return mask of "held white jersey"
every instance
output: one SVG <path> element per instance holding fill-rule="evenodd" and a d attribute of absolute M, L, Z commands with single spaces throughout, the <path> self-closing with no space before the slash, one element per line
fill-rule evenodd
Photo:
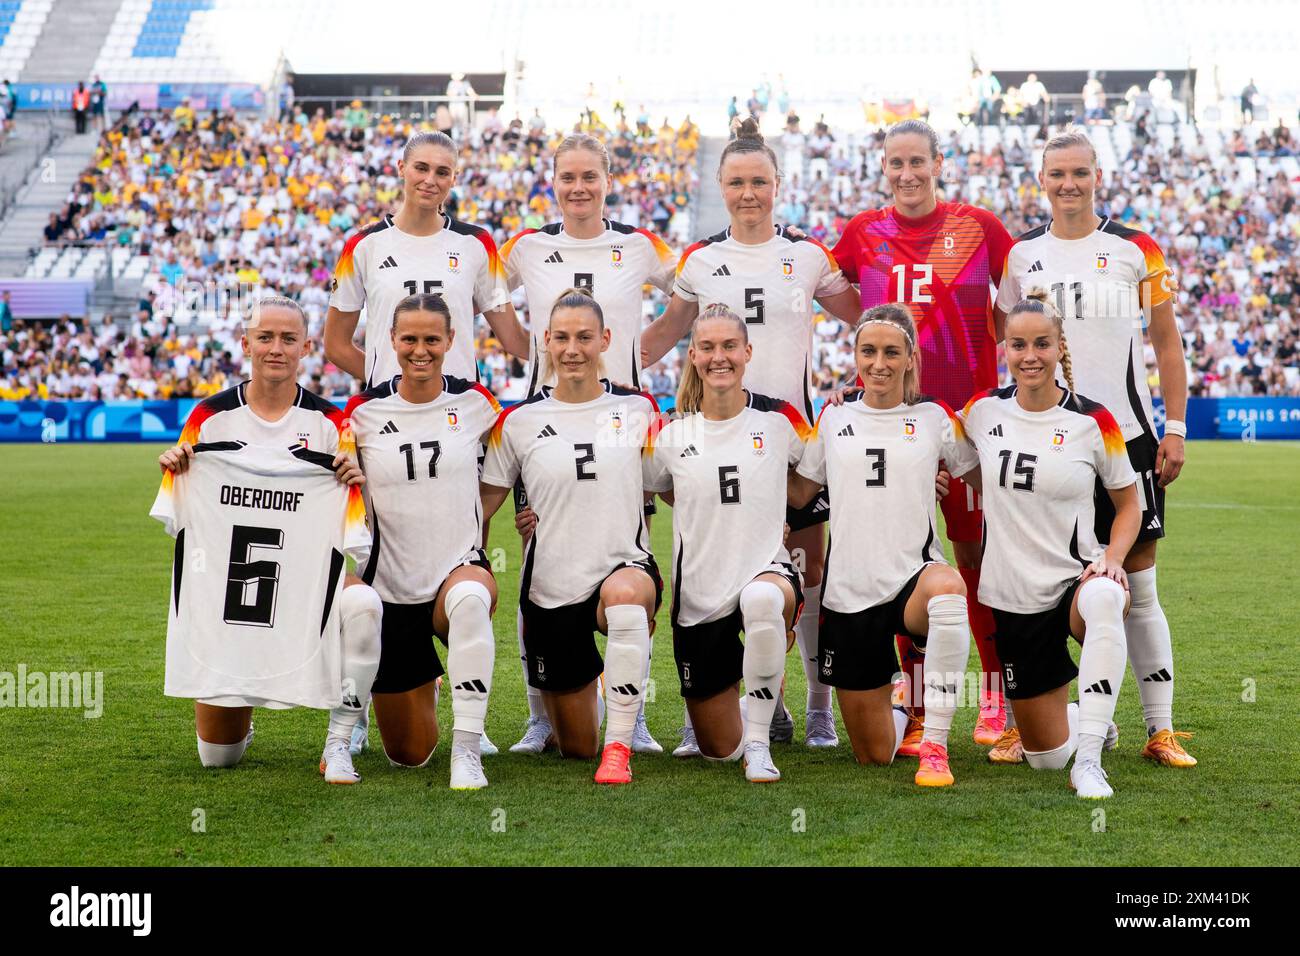
<path fill-rule="evenodd" d="M 1049 223 L 1024 234 L 1012 246 L 997 297 L 997 307 L 1008 313 L 1031 287 L 1041 286 L 1049 290 L 1062 316 L 1076 388 L 1111 410 L 1127 442 L 1145 433 L 1155 437 L 1153 411 L 1144 358 L 1143 332 L 1149 309 L 1170 299 L 1176 286 L 1159 246 L 1145 233 L 1102 218 L 1096 231 L 1084 239 L 1064 240 L 1052 235 Z"/>
<path fill-rule="evenodd" d="M 644 522 L 642 458 L 652 446 L 659 423 L 658 405 L 649 395 L 605 382 L 605 394 L 587 403 L 567 403 L 556 400 L 547 386 L 525 401 L 504 411 L 492 431 L 482 476 L 483 483 L 509 488 L 521 477 L 539 522 L 526 552 L 520 592 L 543 609 L 565 606 L 586 600 L 612 571 L 626 563 L 645 560 L 652 555 Z"/>
<path fill-rule="evenodd" d="M 373 586 L 385 602 L 413 605 L 433 600 L 446 577 L 473 550 L 481 547 L 482 516 L 477 459 L 482 442 L 502 409 L 490 393 L 479 384 L 444 375 L 442 393 L 432 403 L 410 404 L 397 391 L 400 376 L 353 397 L 346 412 L 366 479 L 364 487 L 372 540 L 368 562 L 357 570 L 365 582 Z"/>
<path fill-rule="evenodd" d="M 673 624 L 688 627 L 727 615 L 736 609 L 742 588 L 774 562 L 791 562 L 783 541 L 788 490 L 788 468 L 801 460 L 811 430 L 799 412 L 787 402 L 750 392 L 747 405 L 737 417 L 724 421 L 709 421 L 700 412 L 667 423 L 646 463 L 646 490 L 673 493 Z"/>
<path fill-rule="evenodd" d="M 151 512 L 175 538 L 166 651 L 165 694 L 230 705 L 330 708 L 340 705 L 342 679 L 338 608 L 346 567 L 344 552 L 363 556 L 368 543 L 361 492 L 336 481 L 331 455 L 300 448 L 277 448 L 232 442 L 199 443 L 189 470 L 176 476 L 166 473 Z"/>
<path fill-rule="evenodd" d="M 1108 489 L 1124 488 L 1137 482 L 1119 426 L 1104 406 L 1065 391 L 1059 405 L 1042 412 L 1026 412 L 1015 399 L 1015 384 L 974 397 L 962 414 L 964 431 L 979 453 L 984 515 L 984 548 L 978 597 L 984 605 L 1015 613 L 1035 613 L 1054 607 L 1070 584 L 1101 552 L 1094 530 L 1094 493 L 1098 479 Z"/>
<path fill-rule="evenodd" d="M 404 297 L 419 293 L 441 294 L 450 309 L 455 339 L 443 365 L 447 374 L 473 381 L 477 379 L 474 328 L 476 314 L 502 309 L 509 301 L 502 266 L 494 241 L 486 230 L 445 216 L 443 228 L 429 236 L 415 236 L 402 232 L 389 215 L 353 235 L 345 245 L 335 269 L 330 306 L 346 313 L 365 309 L 366 386 L 387 381 L 400 372 L 390 335 L 394 308 Z"/>
<path fill-rule="evenodd" d="M 978 455 L 965 439 L 954 412 L 940 400 L 924 399 L 917 403 L 879 411 L 860 401 L 825 407 L 797 472 L 828 488 L 832 503 L 822 602 L 824 606 L 841 613 L 855 613 L 893 599 L 910 578 L 927 563 L 944 561 L 942 542 L 936 538 L 934 481 L 941 459 L 952 474 L 960 476 L 978 465 Z"/>
<path fill-rule="evenodd" d="M 723 303 L 745 320 L 754 355 L 745 372 L 746 383 L 758 392 L 791 403 L 811 425 L 814 418 L 811 392 L 814 298 L 841 293 L 851 287 L 828 249 L 811 238 L 795 239 L 779 225 L 769 241 L 757 245 L 743 244 L 732 238 L 730 229 L 687 247 L 678 264 L 673 292 L 687 301 L 699 302 L 701 312 L 708 304 Z"/>
<path fill-rule="evenodd" d="M 502 245 L 501 255 L 510 289 L 525 287 L 532 339 L 529 395 L 546 383 L 538 382 L 538 359 L 552 306 L 566 288 L 589 288 L 600 305 L 611 334 L 610 347 L 603 356 L 609 381 L 640 388 L 640 339 L 643 326 L 643 287 L 650 283 L 665 292 L 671 291 L 673 260 L 668 245 L 650 231 L 606 219 L 604 234 L 592 239 L 576 239 L 565 232 L 561 223 L 552 223 L 539 230 L 524 230 Z"/>
<path fill-rule="evenodd" d="M 245 381 L 199 402 L 192 410 L 181 433 L 180 441 L 192 444 L 231 441 L 284 448 L 298 443 L 311 450 L 332 454 L 338 450 L 340 432 L 344 417 L 343 411 L 327 400 L 298 386 L 295 401 L 288 411 L 277 421 L 269 422 L 256 415 L 248 404 L 246 396 L 249 383 Z"/>

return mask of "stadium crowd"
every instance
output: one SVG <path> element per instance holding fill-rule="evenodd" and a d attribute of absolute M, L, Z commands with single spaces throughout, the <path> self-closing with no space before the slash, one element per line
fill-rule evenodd
<path fill-rule="evenodd" d="M 46 242 L 108 240 L 151 256 L 139 312 L 128 321 L 85 328 L 67 320 L 45 328 L 8 320 L 0 336 L 0 398 L 44 397 L 97 398 L 201 396 L 218 390 L 240 374 L 238 302 L 250 289 L 271 288 L 300 299 L 314 324 L 325 314 L 331 270 L 347 234 L 389 210 L 401 196 L 396 161 L 411 124 L 353 105 L 329 115 L 298 110 L 275 121 L 196 113 L 187 103 L 170 113 L 129 113 L 103 136 L 94 160 L 45 231 Z M 1212 148 L 1202 136 L 1164 146 L 1138 116 L 1131 127 L 1131 148 L 1098 192 L 1102 214 L 1152 233 L 1179 280 L 1177 311 L 1191 363 L 1190 390 L 1194 396 L 1299 395 L 1300 271 L 1293 260 L 1300 229 L 1295 182 L 1279 169 L 1261 182 L 1245 174 L 1237 159 L 1290 157 L 1296 147 L 1286 126 L 1244 128 Z M 479 123 L 454 130 L 462 147 L 454 216 L 490 228 L 499 245 L 515 232 L 559 218 L 549 180 L 552 150 L 566 130 L 551 130 L 539 114 L 505 123 L 493 110 Z M 854 213 L 890 202 L 880 166 L 884 132 L 845 135 L 819 122 L 806 134 L 794 115 L 774 142 L 786 176 L 775 217 L 832 246 Z M 690 211 L 697 192 L 695 157 L 700 133 L 688 119 L 677 127 L 618 117 L 611 131 L 589 110 L 576 125 L 609 141 L 614 185 L 608 204 L 610 218 L 653 228 L 679 250 L 693 238 Z M 1047 216 L 1026 145 L 1015 135 L 984 149 L 969 148 L 956 130 L 944 142 L 944 198 L 981 205 L 999 215 L 1013 236 L 1042 223 Z M 845 326 L 827 315 L 815 324 L 816 386 L 823 391 L 845 381 L 854 365 Z M 493 392 L 506 399 L 522 393 L 524 369 L 483 328 L 477 344 L 481 377 Z M 314 347 L 304 362 L 304 385 L 330 395 L 347 396 L 356 386 Z M 661 397 L 675 392 L 679 357 L 675 351 L 647 373 L 650 390 Z M 645 304 L 648 319 L 663 306 L 656 291 Z M 1158 391 L 1153 351 L 1147 349 L 1150 384 Z M 184 319 L 196 293 L 204 296 L 204 305 Z"/>

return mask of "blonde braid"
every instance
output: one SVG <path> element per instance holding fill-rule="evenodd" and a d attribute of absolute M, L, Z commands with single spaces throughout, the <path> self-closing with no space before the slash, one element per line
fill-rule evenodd
<path fill-rule="evenodd" d="M 1060 357 L 1059 362 L 1068 388 L 1073 395 L 1075 392 L 1075 386 L 1072 368 L 1072 362 L 1065 333 L 1061 330 L 1059 335 L 1060 345 Z"/>

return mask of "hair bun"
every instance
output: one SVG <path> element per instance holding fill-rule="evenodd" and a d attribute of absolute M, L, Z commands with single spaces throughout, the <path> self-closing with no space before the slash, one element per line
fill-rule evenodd
<path fill-rule="evenodd" d="M 1039 285 L 1027 288 L 1023 294 L 1023 298 L 1039 302 L 1045 304 L 1050 304 L 1050 292 L 1045 286 Z"/>
<path fill-rule="evenodd" d="M 564 289 L 557 297 L 557 303 L 562 300 L 571 296 L 580 296 L 595 301 L 595 297 L 591 288 L 579 286 L 575 286 Z"/>
<path fill-rule="evenodd" d="M 754 117 L 750 116 L 743 120 L 737 130 L 736 139 L 749 140 L 759 143 L 764 143 L 764 138 L 760 131 L 758 122 Z"/>

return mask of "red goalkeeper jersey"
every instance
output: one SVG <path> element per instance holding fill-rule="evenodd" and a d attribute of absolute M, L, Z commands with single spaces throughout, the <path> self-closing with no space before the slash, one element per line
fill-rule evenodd
<path fill-rule="evenodd" d="M 959 203 L 940 202 L 932 213 L 914 220 L 901 216 L 893 206 L 861 213 L 849 223 L 832 253 L 847 278 L 859 286 L 863 310 L 892 301 L 909 306 L 918 330 L 921 391 L 954 407 L 962 407 L 976 393 L 998 386 L 991 288 L 999 284 L 1013 240 L 999 220 L 986 210 Z"/>

